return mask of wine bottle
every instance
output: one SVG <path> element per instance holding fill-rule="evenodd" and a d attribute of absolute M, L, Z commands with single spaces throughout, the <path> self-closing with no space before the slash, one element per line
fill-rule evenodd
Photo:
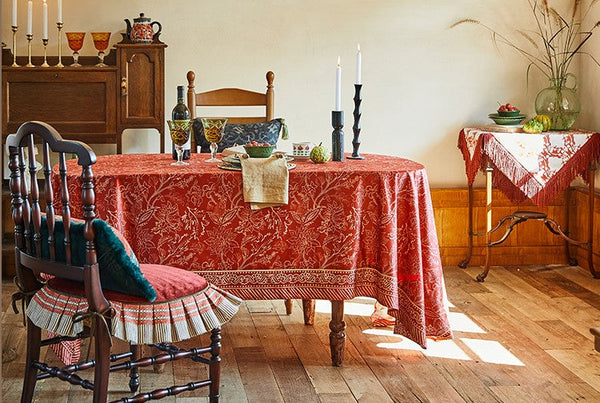
<path fill-rule="evenodd" d="M 172 109 L 172 120 L 190 120 L 190 112 L 188 108 L 184 102 L 184 86 L 177 86 L 177 102 L 176 106 Z M 193 131 L 190 135 L 190 139 L 184 144 L 183 149 L 183 160 L 190 159 L 191 143 L 191 136 L 193 135 Z M 172 156 L 174 160 L 177 160 L 177 155 L 174 144 L 172 146 Z"/>

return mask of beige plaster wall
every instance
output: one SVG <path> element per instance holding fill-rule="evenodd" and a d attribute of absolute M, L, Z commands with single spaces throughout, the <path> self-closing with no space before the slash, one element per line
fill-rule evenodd
<path fill-rule="evenodd" d="M 462 126 L 491 123 L 486 116 L 497 108 L 497 102 L 512 102 L 528 115 L 534 114 L 533 102 L 536 94 L 546 83 L 538 72 L 533 72 L 527 88 L 525 61 L 506 47 L 495 47 L 489 34 L 480 27 L 470 24 L 449 30 L 451 23 L 466 17 L 476 18 L 504 33 L 513 34 L 515 28 L 533 28 L 526 0 L 493 1 L 465 0 L 225 0 L 219 1 L 167 0 L 62 0 L 65 31 L 109 30 L 113 33 L 111 43 L 117 42 L 125 27 L 124 18 L 132 19 L 142 12 L 163 24 L 162 40 L 166 43 L 166 110 L 168 115 L 176 100 L 175 86 L 185 84 L 185 73 L 191 69 L 196 70 L 198 85 L 205 89 L 233 86 L 262 90 L 265 84 L 264 75 L 267 70 L 275 71 L 276 115 L 287 119 L 292 140 L 306 140 L 331 144 L 330 113 L 334 103 L 334 77 L 337 57 L 341 55 L 343 72 L 342 106 L 346 113 L 346 150 L 351 150 L 354 64 L 357 42 L 363 50 L 363 94 L 361 152 L 397 155 L 421 162 L 426 166 L 433 187 L 465 186 L 464 165 L 455 142 Z M 600 120 L 593 112 L 598 109 L 598 84 L 581 80 L 586 106 L 577 125 L 599 130 Z M 129 130 L 124 141 L 125 153 L 158 151 L 157 135 L 146 130 Z M 2 0 L 1 40 L 11 44 L 10 20 L 12 1 Z M 34 0 L 34 53 L 41 54 L 41 0 Z M 26 0 L 19 0 L 19 53 L 25 52 Z M 57 0 L 48 0 L 50 20 L 50 53 L 57 54 L 55 21 Z M 596 77 L 600 70 L 584 64 L 580 75 Z M 88 36 L 81 54 L 95 55 L 92 40 Z M 96 146 L 98 153 L 113 153 L 113 146 Z M 63 53 L 70 52 L 64 41 Z M 284 142 L 282 148 L 291 147 Z"/>

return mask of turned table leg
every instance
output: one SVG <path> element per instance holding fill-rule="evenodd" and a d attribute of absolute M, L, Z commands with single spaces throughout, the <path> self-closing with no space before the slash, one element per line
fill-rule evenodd
<path fill-rule="evenodd" d="M 285 301 L 286 315 L 291 315 L 293 311 L 293 300 L 291 299 L 286 299 Z"/>
<path fill-rule="evenodd" d="M 302 300 L 304 317 L 304 324 L 307 325 L 313 325 L 314 323 L 315 309 L 315 302 L 314 298 L 309 300 Z"/>
<path fill-rule="evenodd" d="M 342 366 L 345 343 L 345 323 L 343 319 L 344 313 L 344 301 L 331 301 L 332 309 L 331 320 L 329 324 L 329 327 L 331 331 L 329 336 L 330 340 L 330 345 L 332 364 L 334 366 Z"/>

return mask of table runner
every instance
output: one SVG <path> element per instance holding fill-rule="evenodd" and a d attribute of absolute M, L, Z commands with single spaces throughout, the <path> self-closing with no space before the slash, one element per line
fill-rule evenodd
<path fill-rule="evenodd" d="M 597 160 L 600 155 L 600 134 L 582 131 L 554 132 L 547 132 L 540 134 L 514 133 L 503 133 L 491 132 L 473 128 L 465 128 L 460 132 L 458 146 L 464 157 L 468 182 L 472 184 L 478 170 L 486 168 L 484 155 L 488 157 L 497 171 L 493 176 L 493 184 L 516 204 L 528 199 L 538 206 L 547 205 L 561 192 L 567 188 L 575 177 L 582 175 L 587 180 L 590 162 Z"/>
<path fill-rule="evenodd" d="M 205 155 L 193 155 L 188 167 L 172 167 L 170 154 L 132 155 L 101 156 L 93 167 L 97 214 L 122 232 L 133 248 L 140 262 L 171 265 L 200 273 L 210 282 L 244 299 L 286 299 L 290 298 L 344 300 L 360 296 L 375 297 L 396 319 L 394 332 L 404 335 L 426 348 L 426 337 L 442 338 L 452 337 L 446 312 L 443 275 L 426 171 L 422 165 L 405 159 L 370 154 L 362 161 L 321 164 L 297 161 L 297 167 L 289 172 L 289 205 L 252 211 L 242 198 L 241 172 L 225 171 L 204 162 Z M 69 187 L 77 187 L 79 173 L 74 161 L 69 161 Z M 71 201 L 74 216 L 81 216 L 79 199 Z"/>

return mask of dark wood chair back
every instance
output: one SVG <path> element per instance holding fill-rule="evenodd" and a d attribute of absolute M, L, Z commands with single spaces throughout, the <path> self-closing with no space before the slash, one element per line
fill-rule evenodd
<path fill-rule="evenodd" d="M 274 119 L 274 92 L 273 88 L 274 74 L 271 70 L 266 73 L 267 86 L 267 90 L 263 93 L 237 88 L 224 88 L 203 92 L 196 92 L 195 85 L 195 74 L 192 70 L 187 73 L 188 88 L 187 93 L 187 100 L 192 119 L 199 116 L 204 117 L 216 117 L 202 114 L 197 114 L 196 108 L 199 107 L 260 106 L 264 106 L 264 113 L 259 116 L 246 117 L 238 116 L 217 116 L 220 117 L 227 117 L 229 123 L 250 123 L 265 122 Z M 197 146 L 195 137 L 191 135 L 191 152 L 197 152 Z"/>
<path fill-rule="evenodd" d="M 101 290 L 92 222 L 95 217 L 95 199 L 92 166 L 97 160 L 92 148 L 81 142 L 63 140 L 60 134 L 51 126 L 45 123 L 32 121 L 22 124 L 15 134 L 9 135 L 6 140 L 9 151 L 10 185 L 14 225 L 17 279 L 24 291 L 29 293 L 43 287 L 37 276 L 41 273 L 83 282 L 91 309 L 100 311 L 109 306 Z M 67 175 L 66 159 L 72 156 L 76 157 L 81 168 L 83 211 L 86 264 L 83 266 L 72 265 L 70 232 L 71 216 L 69 189 L 66 179 Z M 61 211 L 58 217 L 55 212 L 55 185 L 51 179 L 52 163 L 52 161 L 58 160 L 60 176 L 60 201 Z M 35 153 L 37 145 L 41 151 L 43 162 L 44 188 L 42 193 L 38 183 Z M 64 245 L 57 245 L 54 234 L 57 219 L 61 219 L 65 232 Z M 57 248 L 65 248 L 65 262 L 56 261 Z M 42 255 L 42 242 L 47 242 L 48 252 L 47 256 Z M 47 236 L 45 240 L 42 234 L 46 230 Z M 42 230 L 42 225 L 48 226 Z M 29 172 L 29 181 L 26 177 Z"/>

